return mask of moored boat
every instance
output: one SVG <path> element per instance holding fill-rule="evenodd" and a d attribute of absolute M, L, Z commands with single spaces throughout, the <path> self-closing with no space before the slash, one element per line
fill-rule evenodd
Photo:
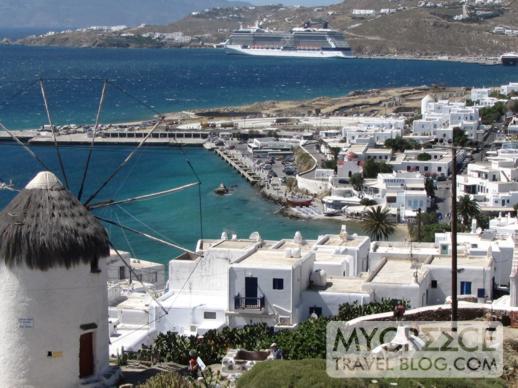
<path fill-rule="evenodd" d="M 302 195 L 291 195 L 286 198 L 287 202 L 290 206 L 309 206 L 312 204 L 313 198 L 312 196 Z"/>
<path fill-rule="evenodd" d="M 227 194 L 229 191 L 229 190 L 223 183 L 219 183 L 221 184 L 215 189 L 214 190 L 215 193 L 221 195 Z"/>

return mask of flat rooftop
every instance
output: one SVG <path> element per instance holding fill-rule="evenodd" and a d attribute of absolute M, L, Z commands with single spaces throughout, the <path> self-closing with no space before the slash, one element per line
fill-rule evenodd
<path fill-rule="evenodd" d="M 436 247 L 434 243 L 420 243 L 398 242 L 376 242 L 373 247 L 372 251 L 377 253 L 398 254 L 408 254 L 431 255 L 435 255 L 439 253 L 439 248 Z"/>
<path fill-rule="evenodd" d="M 149 268 L 164 269 L 164 265 L 159 263 L 144 260 L 132 258 L 131 261 L 131 267 L 135 269 L 144 269 Z"/>
<path fill-rule="evenodd" d="M 296 263 L 305 255 L 303 253 L 301 257 L 297 258 L 291 257 L 286 257 L 285 252 L 281 250 L 269 249 L 260 249 L 255 252 L 238 263 L 233 264 L 234 266 L 241 267 L 257 267 L 261 268 L 266 267 L 287 267 L 291 268 Z"/>
<path fill-rule="evenodd" d="M 411 268 L 412 264 L 410 260 L 387 260 L 387 261 L 370 282 L 374 284 L 380 283 L 403 284 L 409 284 L 414 282 L 414 277 L 415 269 Z"/>
<path fill-rule="evenodd" d="M 271 249 L 275 249 L 278 250 L 292 248 L 299 248 L 302 250 L 307 251 L 311 250 L 314 245 L 315 245 L 317 241 L 315 240 L 305 240 L 304 244 L 299 244 L 295 242 L 292 240 L 280 240 L 279 245 Z"/>
<path fill-rule="evenodd" d="M 362 287 L 366 280 L 364 277 L 332 277 L 328 279 L 328 287 L 321 291 L 325 292 L 346 293 L 348 292 L 353 293 L 367 293 Z"/>
<path fill-rule="evenodd" d="M 355 237 L 349 236 L 348 240 L 344 240 L 341 236 L 337 235 L 328 235 L 328 237 L 322 242 L 318 245 L 324 246 L 351 247 L 357 247 L 362 244 L 366 240 L 367 236 L 359 236 Z"/>
<path fill-rule="evenodd" d="M 345 259 L 346 261 L 346 257 L 352 257 L 349 255 L 342 255 L 327 251 L 318 250 L 316 251 L 315 252 L 315 262 L 338 263 L 342 263 Z"/>
<path fill-rule="evenodd" d="M 240 239 L 236 240 L 224 240 L 219 243 L 214 244 L 209 248 L 214 249 L 223 249 L 227 250 L 229 249 L 240 250 L 244 250 L 251 247 L 257 243 L 257 241 L 253 240 L 247 240 Z"/>
<path fill-rule="evenodd" d="M 481 267 L 487 267 L 491 261 L 487 257 L 483 256 L 470 256 L 468 257 L 458 257 L 457 262 L 457 267 L 474 267 L 472 268 Z M 451 268 L 451 256 L 435 256 L 429 264 L 429 265 L 445 267 Z"/>

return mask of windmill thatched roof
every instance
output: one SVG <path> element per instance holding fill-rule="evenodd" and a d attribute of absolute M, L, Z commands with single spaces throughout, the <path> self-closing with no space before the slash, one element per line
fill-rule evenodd
<path fill-rule="evenodd" d="M 11 267 L 24 264 L 30 268 L 45 271 L 53 267 L 69 267 L 82 263 L 89 263 L 109 255 L 108 237 L 104 228 L 100 223 L 79 201 L 75 196 L 65 189 L 55 175 L 49 172 L 40 172 L 0 213 L 0 260 L 4 261 L 6 265 Z"/>

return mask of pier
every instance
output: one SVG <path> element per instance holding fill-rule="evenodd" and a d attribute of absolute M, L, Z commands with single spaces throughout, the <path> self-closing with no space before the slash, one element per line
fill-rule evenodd
<path fill-rule="evenodd" d="M 214 148 L 215 153 L 219 156 L 229 164 L 252 185 L 256 185 L 256 184 L 261 182 L 261 180 L 258 175 L 257 175 L 247 166 L 230 152 L 224 149 L 220 148 Z"/>
<path fill-rule="evenodd" d="M 207 141 L 208 133 L 199 131 L 158 131 L 153 133 L 146 141 L 146 145 L 176 146 L 185 145 L 191 145 L 200 146 Z M 96 145 L 135 145 L 140 143 L 149 133 L 148 131 L 102 131 L 95 139 Z M 34 145 L 49 145 L 54 143 L 54 139 L 49 133 L 44 135 L 36 131 L 30 130 L 21 130 L 19 131 L 11 131 L 20 141 Z M 57 133 L 56 138 L 57 143 L 69 145 L 86 145 L 92 143 L 92 137 L 87 133 L 78 132 L 69 134 Z M 0 141 L 5 142 L 15 141 L 6 131 L 0 131 Z"/>

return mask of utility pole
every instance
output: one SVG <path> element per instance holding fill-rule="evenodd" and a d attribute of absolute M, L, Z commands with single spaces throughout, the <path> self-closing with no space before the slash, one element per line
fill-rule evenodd
<path fill-rule="evenodd" d="M 453 144 L 451 149 L 452 155 L 452 169 L 451 192 L 451 259 L 452 257 L 451 266 L 451 295 L 451 320 L 455 329 L 456 323 L 458 317 L 457 280 L 457 189 L 456 185 L 457 179 L 457 162 L 456 153 L 457 149 Z"/>
<path fill-rule="evenodd" d="M 417 213 L 417 241 L 420 242 L 421 240 L 421 225 L 422 221 L 421 216 L 421 208 L 418 208 Z"/>

